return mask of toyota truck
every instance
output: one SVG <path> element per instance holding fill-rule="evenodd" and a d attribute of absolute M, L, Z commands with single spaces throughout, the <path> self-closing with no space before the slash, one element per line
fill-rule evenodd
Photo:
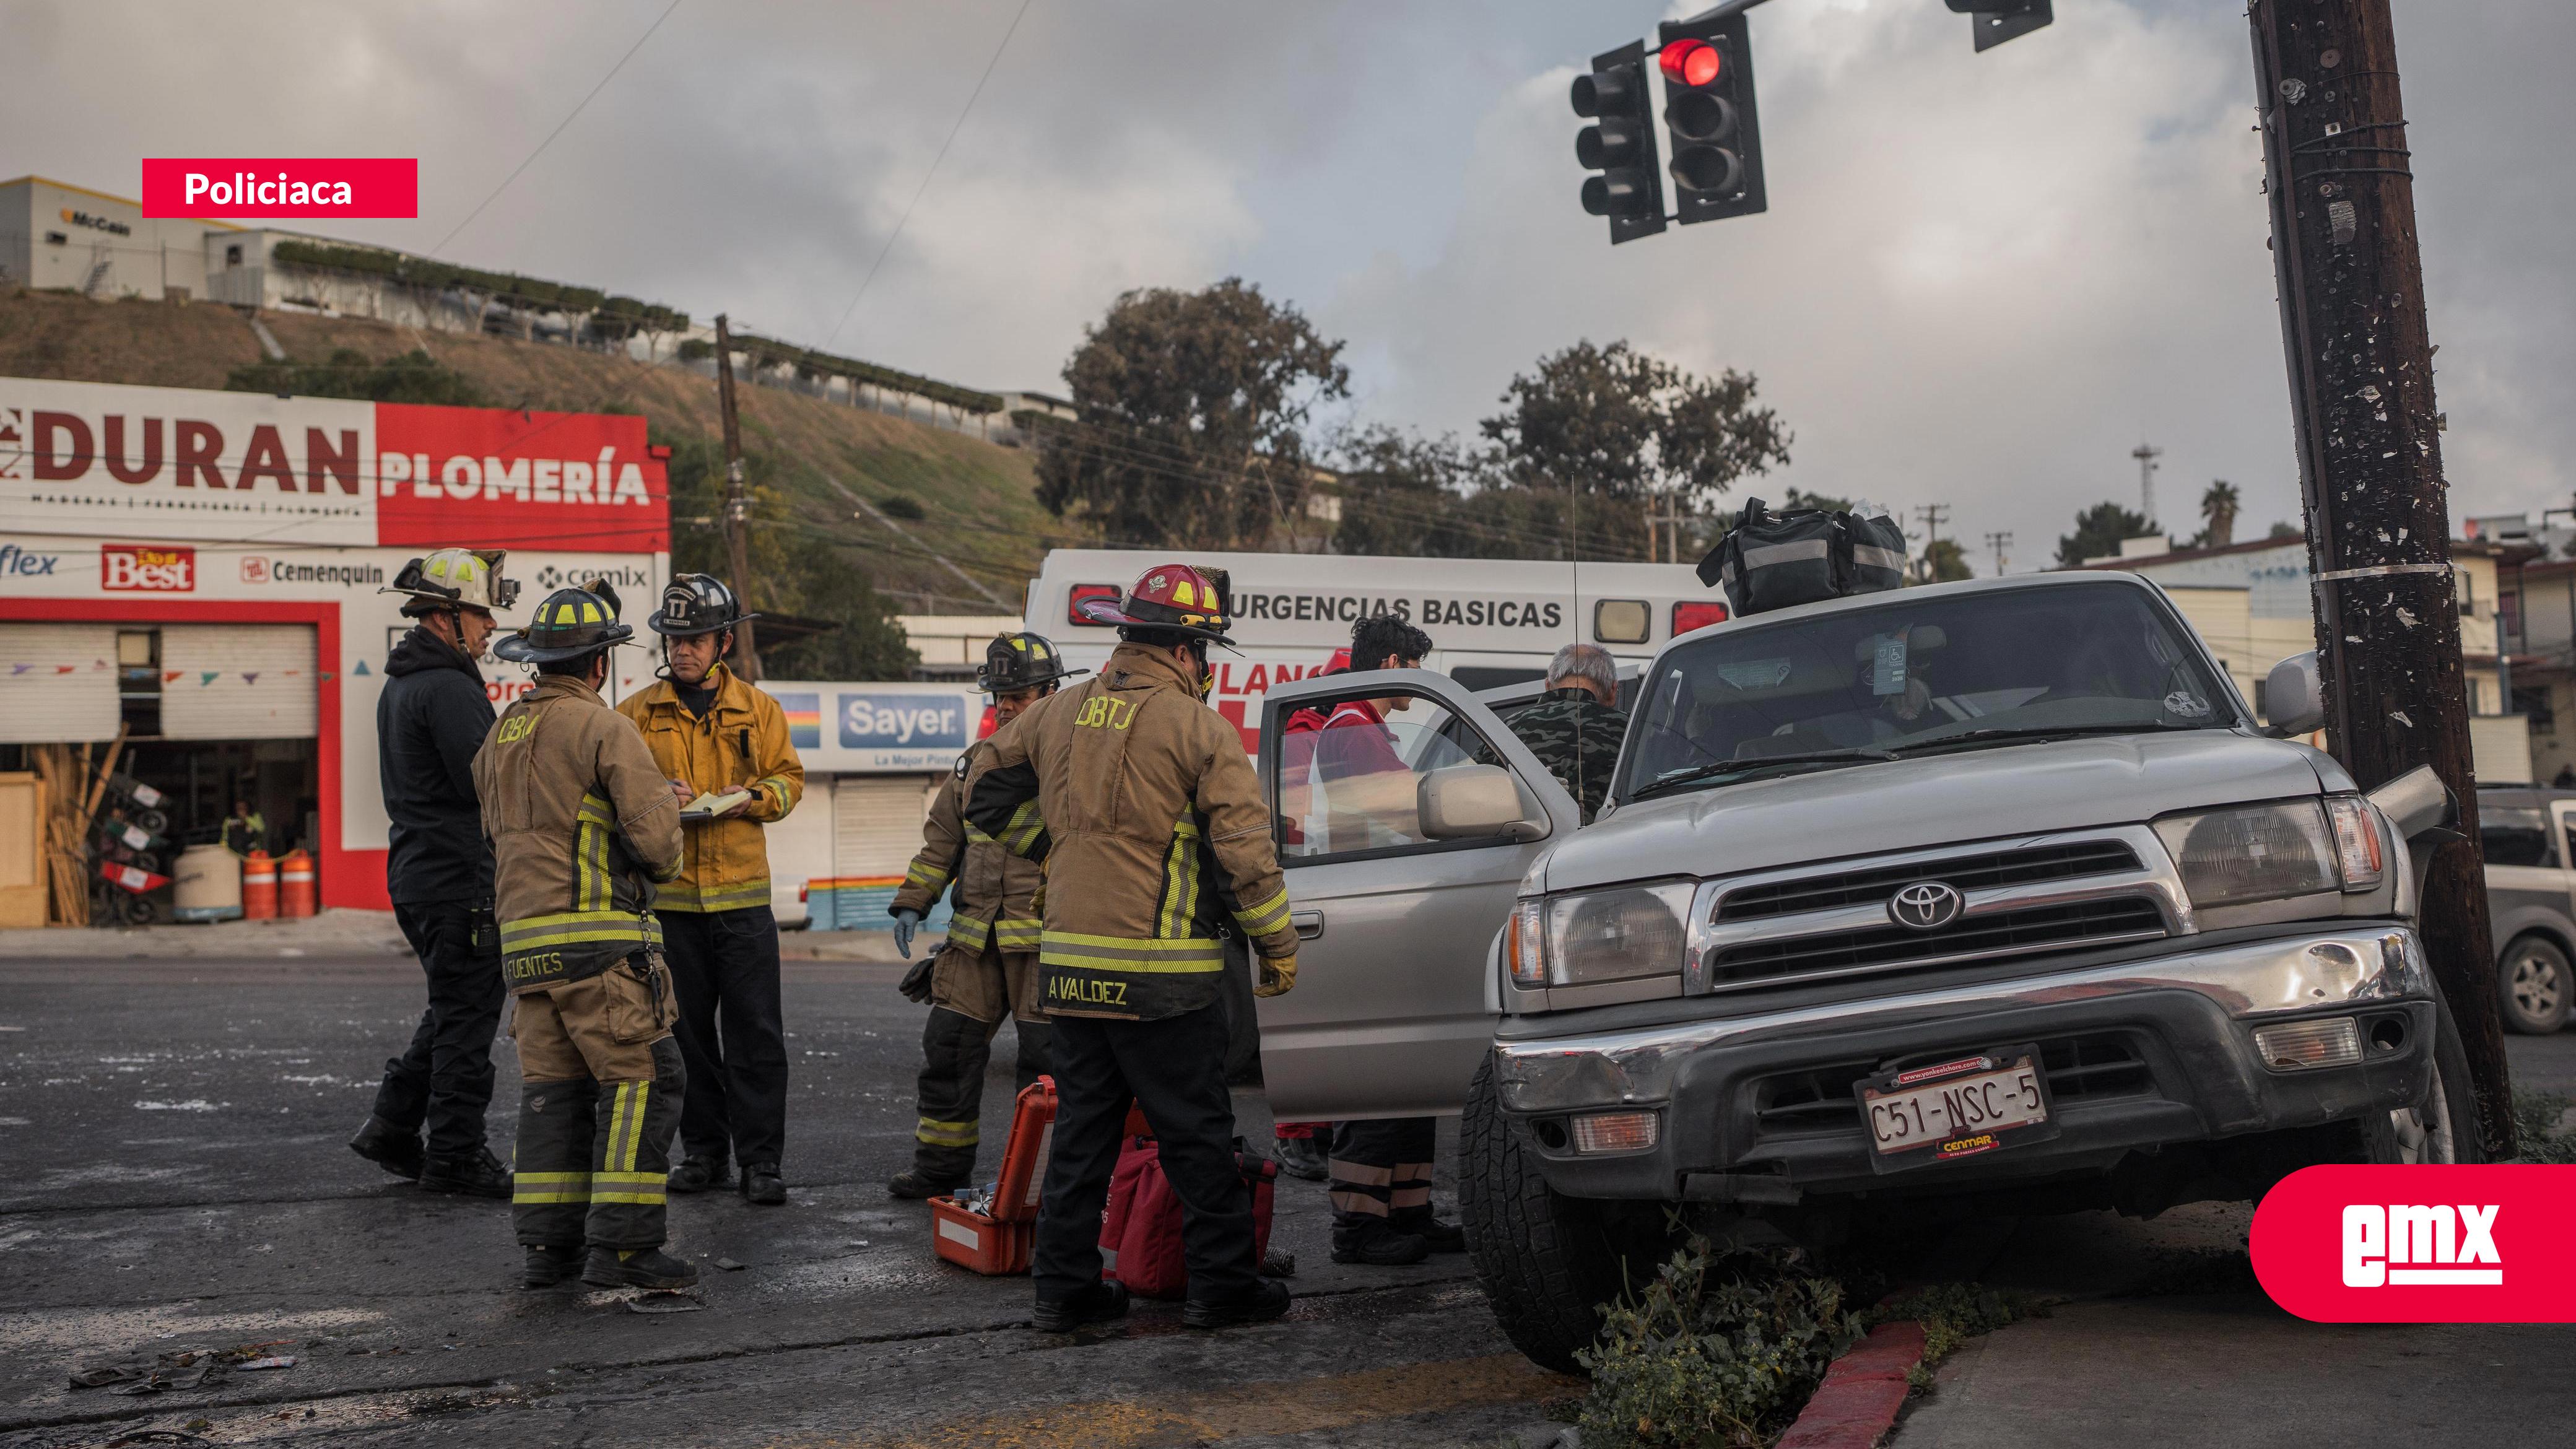
<path fill-rule="evenodd" d="M 1283 1120 L 1462 1114 L 1458 1189 L 1478 1273 L 1505 1331 L 1534 1361 L 1566 1371 L 1599 1325 L 1597 1306 L 1649 1271 L 1676 1221 L 1768 1216 L 1813 1232 L 1855 1212 L 2160 1211 L 2183 1202 L 2248 1198 L 2313 1161 L 2466 1161 L 2477 1149 L 2466 1059 L 2415 932 L 2415 839 L 2443 826 L 2450 800 L 2424 770 L 2367 795 L 2330 755 L 2286 737 L 2314 729 L 2322 712 L 2314 656 L 2284 661 L 2267 682 L 2268 730 L 2160 589 L 2129 574 L 2066 573 L 1864 594 L 1730 621 L 1671 639 L 1641 676 L 1610 798 L 1593 825 L 1488 706 L 1458 681 L 1420 670 L 1329 676 L 1270 689 L 1260 754 L 1301 947 L 1298 989 L 1260 1004 L 1262 1074 Z M 1376 767 L 1325 772 L 1279 728 L 1288 711 L 1368 699 L 1392 748 L 1320 754 Z"/>

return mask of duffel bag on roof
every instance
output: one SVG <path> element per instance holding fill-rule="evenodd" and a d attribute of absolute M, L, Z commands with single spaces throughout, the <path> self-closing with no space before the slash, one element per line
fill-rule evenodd
<path fill-rule="evenodd" d="M 1907 550 L 1902 530 L 1886 516 L 1866 517 L 1838 510 L 1801 509 L 1773 512 L 1757 499 L 1748 501 L 1733 529 L 1700 563 L 1697 574 L 1704 584 L 1724 588 L 1731 614 L 1738 617 L 1860 593 L 1894 589 L 1903 585 Z"/>

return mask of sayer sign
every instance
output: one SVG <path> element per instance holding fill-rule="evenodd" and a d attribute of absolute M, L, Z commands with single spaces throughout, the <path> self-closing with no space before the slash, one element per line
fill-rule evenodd
<path fill-rule="evenodd" d="M 553 546 L 589 552 L 664 552 L 669 547 L 665 466 L 650 456 L 642 417 L 423 406 L 0 378 L 0 515 L 34 532 L 266 543 L 438 547 L 466 540 L 489 546 Z"/>

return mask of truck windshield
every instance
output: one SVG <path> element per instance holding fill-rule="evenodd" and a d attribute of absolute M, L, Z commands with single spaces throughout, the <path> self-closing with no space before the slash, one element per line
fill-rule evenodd
<path fill-rule="evenodd" d="M 2133 586 L 2105 583 L 1916 598 L 1900 590 L 1882 604 L 1731 630 L 1674 649 L 1656 668 L 1628 748 L 1621 797 L 1688 782 L 1869 761 L 2032 735 L 2236 727 L 2241 722 L 2237 700 L 2174 618 Z"/>

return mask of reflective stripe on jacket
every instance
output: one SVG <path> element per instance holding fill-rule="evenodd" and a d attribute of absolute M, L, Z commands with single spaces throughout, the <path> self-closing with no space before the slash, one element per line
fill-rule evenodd
<path fill-rule="evenodd" d="M 934 796 L 924 826 L 924 847 L 913 859 L 888 911 L 911 910 L 926 916 L 943 891 L 955 887 L 948 942 L 979 953 L 988 940 L 1005 952 L 1038 951 L 1042 922 L 1035 901 L 1046 876 L 1038 864 L 1011 853 L 994 838 L 964 818 L 967 781 L 990 757 L 989 741 L 972 746 Z"/>
<path fill-rule="evenodd" d="M 1258 782 L 1235 728 L 1201 702 L 1166 652 L 1122 644 L 1097 678 L 1037 702 L 989 741 L 968 780 L 966 819 L 1017 854 L 1046 862 L 1042 1003 L 1050 1014 L 1154 1019 L 1197 1009 L 1217 1000 L 1224 962 L 1221 934 L 1238 930 L 1264 958 L 1294 956 L 1296 941 Z"/>
<path fill-rule="evenodd" d="M 804 789 L 804 769 L 792 746 L 783 710 L 771 696 L 739 679 L 720 661 L 708 676 L 716 688 L 705 717 L 691 715 L 668 680 L 659 681 L 622 702 L 618 710 L 636 724 L 662 773 L 703 795 L 747 787 L 755 798 L 742 815 L 729 819 L 692 821 L 684 829 L 685 852 L 681 872 L 656 898 L 662 911 L 705 912 L 768 906 L 772 898 L 762 823 L 782 819 L 798 804 Z"/>
<path fill-rule="evenodd" d="M 676 799 L 634 727 L 611 710 L 579 678 L 547 675 L 503 713 L 472 763 L 484 829 L 495 855 L 495 917 L 499 925 L 505 978 L 514 992 L 593 976 L 639 949 L 660 947 L 660 930 L 652 915 L 655 881 L 671 879 L 680 866 L 681 842 Z"/>

